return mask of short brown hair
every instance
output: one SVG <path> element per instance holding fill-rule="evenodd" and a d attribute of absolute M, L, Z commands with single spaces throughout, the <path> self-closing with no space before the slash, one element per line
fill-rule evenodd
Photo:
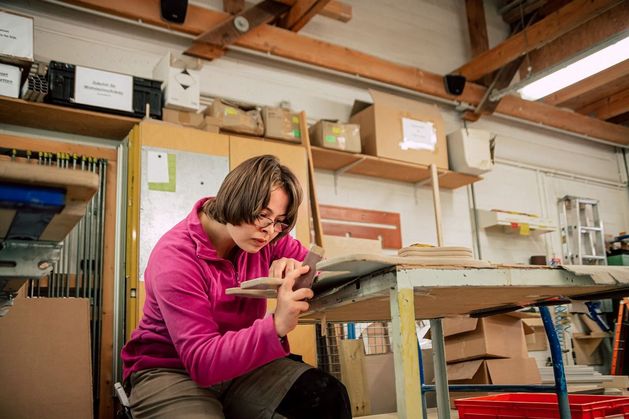
<path fill-rule="evenodd" d="M 210 217 L 223 224 L 241 225 L 243 223 L 253 224 L 262 211 L 268 206 L 270 200 L 271 192 L 279 187 L 285 191 L 289 200 L 285 221 L 290 227 L 281 232 L 275 239 L 276 240 L 286 235 L 295 226 L 299 204 L 301 204 L 303 192 L 298 180 L 292 171 L 280 163 L 278 158 L 272 155 L 263 155 L 248 159 L 239 165 L 228 174 L 221 185 L 215 199 L 208 200 L 203 207 L 203 211 Z"/>

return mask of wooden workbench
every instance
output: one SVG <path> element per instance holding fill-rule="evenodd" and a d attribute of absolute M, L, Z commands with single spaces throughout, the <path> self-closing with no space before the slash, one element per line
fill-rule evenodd
<path fill-rule="evenodd" d="M 377 257 L 368 255 L 355 255 L 327 261 L 316 266 L 320 270 L 353 272 L 332 278 L 330 282 L 317 283 L 314 287 L 316 295 L 311 302 L 310 311 L 303 315 L 302 321 L 391 321 L 393 330 L 391 340 L 394 358 L 398 415 L 402 418 L 420 418 L 422 413 L 419 367 L 415 321 L 421 319 L 490 314 L 507 311 L 534 304 L 550 304 L 571 299 L 597 299 L 615 295 L 629 295 L 629 267 L 586 267 L 585 272 L 576 273 L 568 270 L 576 267 L 554 268 L 512 265 L 489 265 L 485 267 L 408 265 L 398 258 Z M 445 364 L 445 358 L 436 361 Z"/>

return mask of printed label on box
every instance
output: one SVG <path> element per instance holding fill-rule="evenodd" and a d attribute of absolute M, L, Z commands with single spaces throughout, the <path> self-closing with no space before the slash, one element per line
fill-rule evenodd
<path fill-rule="evenodd" d="M 8 65 L 0 64 L 0 95 L 5 96 L 16 98 L 19 98 L 20 89 L 21 71 L 19 67 Z"/>
<path fill-rule="evenodd" d="M 131 76 L 94 69 L 76 66 L 75 91 L 75 102 L 88 105 L 132 112 L 133 88 L 133 77 Z"/>
<path fill-rule="evenodd" d="M 0 12 L 0 54 L 21 58 L 33 61 L 33 19 L 1 11 Z"/>
<path fill-rule="evenodd" d="M 437 133 L 433 123 L 406 118 L 402 118 L 403 140 L 399 145 L 402 150 L 425 150 L 434 151 L 437 141 Z"/>

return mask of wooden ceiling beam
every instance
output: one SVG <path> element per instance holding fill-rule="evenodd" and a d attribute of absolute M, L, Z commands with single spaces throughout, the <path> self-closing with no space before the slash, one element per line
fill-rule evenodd
<path fill-rule="evenodd" d="M 233 14 L 237 14 L 241 12 L 245 9 L 245 0 L 223 0 L 223 9 L 226 13 Z"/>
<path fill-rule="evenodd" d="M 518 57 L 531 51 L 542 47 L 548 43 L 620 3 L 624 0 L 575 0 L 538 22 L 508 38 L 497 46 L 479 55 L 453 72 L 464 76 L 469 80 L 477 80 L 514 60 Z"/>
<path fill-rule="evenodd" d="M 578 109 L 576 111 L 582 114 L 588 115 L 603 120 L 607 120 L 622 114 L 629 112 L 629 89 L 624 90 Z"/>
<path fill-rule="evenodd" d="M 518 70 L 524 60 L 524 57 L 518 57 L 518 58 L 500 69 L 496 73 L 494 81 L 489 85 L 488 90 L 483 99 L 474 110 L 465 112 L 463 116 L 466 121 L 477 121 L 483 115 L 490 115 L 497 109 L 502 98 L 498 100 L 494 101 L 489 100 L 489 95 L 492 90 L 500 90 L 508 87 Z"/>
<path fill-rule="evenodd" d="M 472 57 L 474 57 L 485 51 L 489 50 L 489 44 L 486 20 L 483 0 L 465 0 L 466 13 L 468 26 L 468 31 L 470 38 L 470 42 Z"/>
<path fill-rule="evenodd" d="M 319 14 L 322 10 L 331 0 L 297 0 L 288 13 L 280 21 L 278 26 L 297 32 L 303 28 L 315 15 Z"/>
<path fill-rule="evenodd" d="M 352 18 L 352 6 L 337 0 L 332 0 L 324 7 L 320 14 L 322 16 L 342 22 L 349 22 Z"/>
<path fill-rule="evenodd" d="M 543 48 L 533 51 L 528 54 L 527 64 L 531 67 L 531 72 L 536 73 L 544 69 L 561 63 L 585 50 L 593 45 L 599 44 L 617 34 L 629 30 L 629 1 L 625 1 L 583 24 L 576 29 L 569 32 L 544 46 Z"/>
<path fill-rule="evenodd" d="M 502 16 L 503 21 L 511 25 L 518 22 L 525 20 L 528 15 L 541 8 L 549 0 L 534 0 L 536 1 L 527 2 L 524 4 L 520 4 L 504 13 Z"/>
<path fill-rule="evenodd" d="M 331 0 L 326 2 L 326 3 L 318 13 L 322 16 L 335 20 L 342 22 L 347 22 L 351 20 L 352 16 L 352 6 L 342 2 L 338 0 Z M 277 1 L 291 6 L 295 5 L 301 1 L 299 0 L 275 0 Z"/>
<path fill-rule="evenodd" d="M 468 27 L 468 32 L 470 40 L 471 55 L 474 57 L 485 51 L 489 50 L 489 44 L 484 4 L 484 0 L 466 0 L 465 4 Z M 489 86 L 493 81 L 495 73 L 482 77 L 478 82 L 485 86 Z"/>
<path fill-rule="evenodd" d="M 540 127 L 546 126 L 580 134 L 597 139 L 605 140 L 608 142 L 624 146 L 629 146 L 629 127 L 610 123 L 605 121 L 560 108 L 540 102 L 528 102 L 513 96 L 505 96 L 498 107 L 497 112 L 508 116 L 535 122 L 536 120 Z M 523 102 L 527 104 L 524 107 Z"/>
<path fill-rule="evenodd" d="M 229 18 L 223 22 L 207 30 L 198 37 L 195 42 L 206 43 L 223 48 L 233 43 L 246 33 L 263 24 L 271 22 L 280 16 L 289 11 L 289 6 L 274 0 L 263 0 L 263 1 Z M 246 29 L 238 29 L 236 23 L 238 18 L 243 18 L 247 25 Z"/>
<path fill-rule="evenodd" d="M 409 66 L 401 65 L 347 48 L 311 38 L 269 25 L 262 25 L 237 40 L 236 45 L 265 53 L 370 79 L 405 88 L 435 97 L 461 101 L 474 105 L 479 104 L 487 89 L 479 85 L 468 82 L 462 95 L 457 98 L 446 93 L 443 85 L 442 76 Z M 505 115 L 543 125 L 625 146 L 629 145 L 629 127 L 612 124 L 542 103 L 530 102 L 514 97 L 508 96 L 501 101 L 497 111 Z M 159 0 L 145 0 L 141 2 L 130 2 L 126 0 L 114 0 L 104 3 L 100 0 L 64 0 L 81 6 L 112 14 L 146 22 L 157 22 L 157 26 L 167 26 L 159 17 Z M 223 21 L 228 15 L 219 11 L 214 11 L 191 5 L 188 13 L 195 18 L 183 24 L 172 26 L 172 29 L 188 33 L 201 34 L 212 22 Z M 141 8 L 135 3 L 143 3 Z M 193 48 L 200 44 L 194 43 Z"/>
<path fill-rule="evenodd" d="M 544 98 L 542 102 L 552 105 L 561 105 L 572 108 L 582 106 L 573 103 L 572 106 L 569 102 L 576 98 L 593 93 L 597 95 L 605 96 L 610 94 L 608 86 L 616 84 L 617 86 L 612 93 L 625 88 L 629 88 L 629 60 L 626 60 L 616 65 L 556 92 Z"/>

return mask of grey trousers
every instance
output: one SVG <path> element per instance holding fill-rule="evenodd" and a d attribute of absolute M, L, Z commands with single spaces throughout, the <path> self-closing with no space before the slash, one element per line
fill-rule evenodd
<path fill-rule="evenodd" d="M 148 369 L 132 374 L 131 379 L 132 388 L 130 398 L 131 409 L 134 419 L 157 418 L 162 419 L 226 419 L 279 419 L 283 417 L 274 412 L 288 391 L 301 374 L 313 367 L 284 357 L 265 365 L 247 374 L 208 388 L 201 388 L 191 379 L 185 370 L 161 368 Z"/>

